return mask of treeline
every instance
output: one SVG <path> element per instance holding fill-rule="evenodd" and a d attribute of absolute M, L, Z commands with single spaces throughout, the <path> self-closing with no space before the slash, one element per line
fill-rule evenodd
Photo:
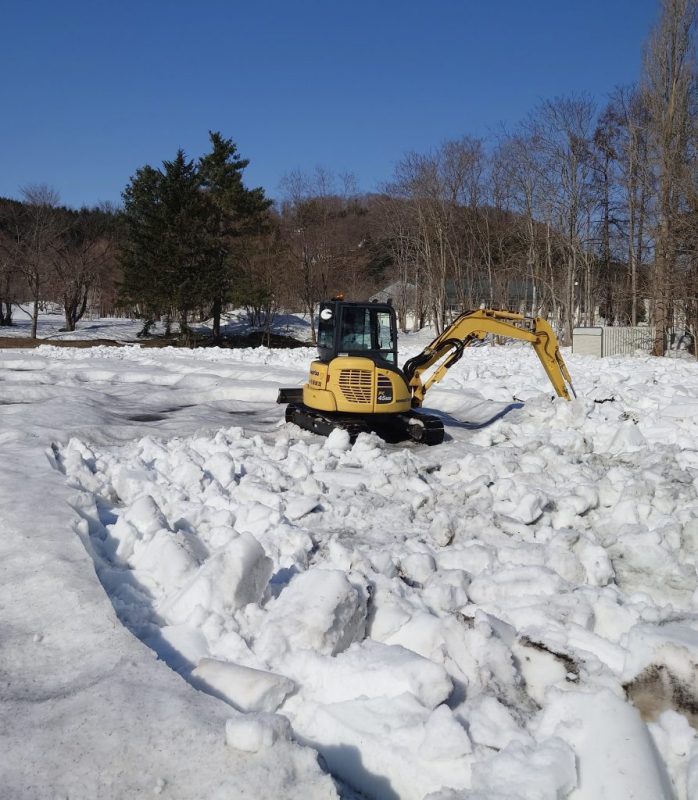
<path fill-rule="evenodd" d="M 674 328 L 698 333 L 698 80 L 695 57 L 696 0 L 663 0 L 659 20 L 646 45 L 642 78 L 636 86 L 617 88 L 602 108 L 585 97 L 558 98 L 541 103 L 513 130 L 488 143 L 468 137 L 446 143 L 429 154 L 410 154 L 401 160 L 381 202 L 383 240 L 390 248 L 391 262 L 399 288 L 399 306 L 416 305 L 419 316 L 429 315 L 442 329 L 454 304 L 458 308 L 481 304 L 513 307 L 554 320 L 568 344 L 574 324 L 654 324 L 654 354 L 664 354 Z"/>
<path fill-rule="evenodd" d="M 45 186 L 32 186 L 22 190 L 23 202 L 0 198 L 0 327 L 13 325 L 14 313 L 18 305 L 32 317 L 31 336 L 36 337 L 39 311 L 42 303 L 51 302 L 61 305 L 65 318 L 65 329 L 73 331 L 90 306 L 106 313 L 116 302 L 116 283 L 119 273 L 117 244 L 120 238 L 120 215 L 108 207 L 76 211 L 59 205 L 57 193 Z"/>
<path fill-rule="evenodd" d="M 387 287 L 403 324 L 431 322 L 440 330 L 458 310 L 484 305 L 512 308 L 551 319 L 567 343 L 576 324 L 652 324 L 655 331 L 654 353 L 664 353 L 673 330 L 698 332 L 698 100 L 694 34 L 697 0 L 662 0 L 660 17 L 645 48 L 643 73 L 636 86 L 617 88 L 603 107 L 579 95 L 541 102 L 517 127 L 487 141 L 463 135 L 426 153 L 405 154 L 380 194 L 359 195 L 350 176 L 339 177 L 319 168 L 311 176 L 292 172 L 282 181 L 282 198 L 273 205 L 261 189 L 246 188 L 242 175 L 247 164 L 232 141 L 212 132 L 209 152 L 194 161 L 181 152 L 159 166 L 139 169 L 123 192 L 123 208 L 73 212 L 59 207 L 48 190 L 28 190 L 22 203 L 0 202 L 0 324 L 9 324 L 13 301 L 51 299 L 63 304 L 69 328 L 90 303 L 140 316 L 146 332 L 154 321 L 177 322 L 185 332 L 193 322 L 211 318 L 214 338 L 219 337 L 221 316 L 228 306 L 246 306 L 255 325 L 267 324 L 279 308 L 313 313 L 319 301 L 338 290 L 357 300 Z"/>

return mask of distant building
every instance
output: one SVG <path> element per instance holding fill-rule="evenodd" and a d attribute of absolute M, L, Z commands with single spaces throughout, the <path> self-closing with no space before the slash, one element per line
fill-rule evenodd
<path fill-rule="evenodd" d="M 416 288 L 413 283 L 404 284 L 395 282 L 373 294 L 369 299 L 372 302 L 384 303 L 391 302 L 397 306 L 404 303 L 409 310 L 414 306 L 415 292 Z"/>
<path fill-rule="evenodd" d="M 478 279 L 473 282 L 469 291 L 458 292 L 456 282 L 452 280 L 446 282 L 446 303 L 448 311 L 457 313 L 472 309 L 462 307 L 458 297 L 465 296 L 471 298 L 472 308 L 489 305 L 502 306 L 510 310 L 530 310 L 534 296 L 533 282 L 524 280 L 508 280 L 504 292 L 504 302 L 502 302 L 502 290 L 499 286 L 491 296 L 489 282 L 485 279 Z M 395 282 L 375 293 L 368 299 L 372 301 L 384 303 L 390 301 L 398 308 L 403 308 L 408 312 L 415 311 L 416 286 L 412 284 L 403 284 Z"/>
<path fill-rule="evenodd" d="M 465 289 L 461 292 L 457 292 L 457 284 L 453 281 L 447 281 L 446 286 L 447 306 L 450 312 L 469 311 L 471 308 L 462 308 L 460 303 L 459 296 L 469 296 L 472 300 L 472 308 L 487 306 L 503 307 L 513 311 L 523 311 L 530 310 L 534 296 L 534 286 L 530 280 L 507 280 L 504 288 L 500 285 L 494 287 L 491 293 L 489 281 L 484 278 L 474 280 L 469 291 Z"/>

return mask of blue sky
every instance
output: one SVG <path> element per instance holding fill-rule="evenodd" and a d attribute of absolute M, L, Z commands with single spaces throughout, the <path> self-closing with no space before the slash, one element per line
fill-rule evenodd
<path fill-rule="evenodd" d="M 317 164 L 335 172 L 354 172 L 361 189 L 369 192 L 391 177 L 395 163 L 408 151 L 425 151 L 447 139 L 463 135 L 486 136 L 513 125 L 541 100 L 582 91 L 602 102 L 615 85 L 633 82 L 639 75 L 643 42 L 658 13 L 658 0 L 336 0 L 260 0 L 256 2 L 160 0 L 89 0 L 4 0 L 0 38 L 0 196 L 17 197 L 21 186 L 45 182 L 57 190 L 63 203 L 76 206 L 119 200 L 121 191 L 138 167 L 171 158 L 179 147 L 196 158 L 207 149 L 209 128 L 235 140 L 242 155 L 252 161 L 245 174 L 248 186 L 263 186 L 271 197 L 278 197 L 280 178 L 294 169 L 311 172 Z"/>

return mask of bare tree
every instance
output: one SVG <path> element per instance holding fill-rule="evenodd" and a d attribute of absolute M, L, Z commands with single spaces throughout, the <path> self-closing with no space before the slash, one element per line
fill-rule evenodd
<path fill-rule="evenodd" d="M 13 259 L 29 290 L 32 307 L 31 337 L 36 339 L 38 322 L 39 304 L 44 299 L 43 294 L 48 275 L 51 249 L 55 243 L 59 232 L 57 210 L 59 198 L 56 191 L 45 185 L 33 185 L 22 188 L 21 193 L 24 201 L 16 210 L 13 228 Z"/>
<path fill-rule="evenodd" d="M 618 307 L 614 263 L 612 252 L 612 229 L 617 215 L 615 189 L 618 182 L 616 173 L 619 159 L 619 123 L 614 106 L 609 104 L 602 112 L 593 135 L 593 154 L 594 186 L 596 194 L 596 201 L 600 210 L 598 259 L 600 276 L 603 316 L 607 324 L 611 324 L 619 316 Z M 587 308 L 592 307 L 592 318 L 594 298 L 590 281 L 587 281 Z M 592 268 L 587 257 L 588 269 Z M 591 325 L 592 319 L 586 321 Z"/>
<path fill-rule="evenodd" d="M 376 204 L 377 212 L 374 223 L 374 234 L 383 240 L 390 268 L 387 274 L 393 287 L 392 300 L 395 306 L 400 329 L 405 332 L 408 328 L 408 313 L 413 312 L 415 329 L 420 327 L 420 296 L 416 290 L 421 282 L 419 273 L 420 265 L 412 221 L 413 211 L 409 203 L 393 197 L 386 193 L 379 198 Z"/>
<path fill-rule="evenodd" d="M 596 111 L 592 101 L 583 97 L 569 97 L 546 101 L 531 114 L 527 122 L 529 136 L 540 148 L 544 170 L 541 186 L 543 194 L 540 204 L 545 210 L 545 215 L 559 233 L 564 250 L 562 301 L 563 343 L 571 343 L 572 329 L 582 303 L 582 284 L 588 285 L 590 277 L 582 256 L 589 245 L 587 236 L 590 205 L 593 201 L 591 182 L 592 165 L 590 147 Z"/>
<path fill-rule="evenodd" d="M 13 304 L 19 301 L 19 292 L 20 286 L 19 275 L 16 264 L 14 240 L 14 222 L 17 203 L 13 201 L 4 201 L 0 207 L 0 327 L 11 326 L 13 322 Z"/>
<path fill-rule="evenodd" d="M 648 131 L 651 162 L 656 175 L 657 189 L 654 268 L 652 285 L 653 319 L 655 327 L 654 355 L 664 355 L 671 311 L 671 288 L 677 263 L 677 244 L 676 229 L 678 217 L 682 211 L 682 188 L 685 184 L 695 88 L 695 70 L 693 37 L 697 11 L 697 0 L 662 0 L 660 19 L 652 32 L 646 49 L 643 86 L 645 94 L 649 121 Z"/>
<path fill-rule="evenodd" d="M 268 229 L 253 239 L 248 239 L 244 249 L 238 256 L 238 260 L 243 266 L 243 271 L 239 277 L 237 294 L 241 303 L 246 309 L 250 325 L 263 331 L 268 346 L 270 345 L 272 327 L 275 316 L 282 302 L 286 302 L 293 296 L 287 284 L 279 280 L 279 264 L 283 257 L 284 245 L 278 220 L 275 219 Z"/>
<path fill-rule="evenodd" d="M 286 175 L 282 181 L 282 187 L 285 197 L 281 210 L 282 220 L 298 297 L 305 313 L 310 317 L 312 342 L 316 340 L 314 314 L 317 304 L 331 294 L 346 288 L 347 266 L 361 256 L 357 254 L 364 237 L 350 222 L 362 214 L 362 208 L 355 194 L 355 180 L 349 175 L 337 176 L 319 166 L 311 176 L 297 171 Z"/>
<path fill-rule="evenodd" d="M 647 138 L 648 120 L 645 94 L 634 87 L 619 87 L 612 95 L 608 113 L 613 115 L 615 122 L 615 147 L 619 170 L 618 185 L 620 212 L 624 217 L 621 249 L 626 254 L 628 273 L 628 290 L 630 310 L 629 321 L 632 326 L 637 325 L 639 317 L 639 281 L 643 266 L 643 259 L 646 248 L 645 240 L 647 229 L 648 202 L 651 194 L 651 177 L 648 162 L 648 145 Z"/>
<path fill-rule="evenodd" d="M 67 211 L 55 218 L 62 219 L 60 229 L 49 244 L 48 260 L 50 267 L 50 287 L 62 304 L 65 318 L 65 330 L 74 332 L 78 321 L 85 315 L 91 291 L 103 270 L 113 260 L 112 235 L 109 216 L 96 211 L 83 211 L 76 213 Z"/>
<path fill-rule="evenodd" d="M 449 294 L 459 297 L 462 305 L 464 298 L 466 276 L 467 240 L 463 238 L 463 216 L 460 212 L 467 203 L 477 208 L 482 162 L 481 142 L 467 138 L 444 143 L 441 147 L 429 154 L 410 153 L 397 164 L 393 182 L 386 187 L 388 192 L 403 202 L 410 211 L 411 246 L 418 266 L 417 273 L 421 278 L 419 292 L 426 296 L 430 313 L 437 331 L 443 330 L 448 321 Z M 472 262 L 476 248 L 473 235 L 471 239 L 470 256 Z"/>
<path fill-rule="evenodd" d="M 531 289 L 530 313 L 535 316 L 550 308 L 556 311 L 557 305 L 554 283 L 546 279 L 546 253 L 545 238 L 541 236 L 540 220 L 544 218 L 544 209 L 539 207 L 543 194 L 544 167 L 541 162 L 542 148 L 530 132 L 523 130 L 504 137 L 500 142 L 494 154 L 492 185 L 498 187 L 498 197 L 494 199 L 494 206 L 502 209 L 509 208 L 512 213 L 505 226 L 523 241 L 525 268 L 523 275 L 525 281 L 530 281 Z M 506 193 L 506 201 L 502 198 Z"/>

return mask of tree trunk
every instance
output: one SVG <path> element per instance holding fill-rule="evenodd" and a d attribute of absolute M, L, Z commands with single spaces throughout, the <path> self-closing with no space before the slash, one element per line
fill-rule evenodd
<path fill-rule="evenodd" d="M 630 278 L 631 326 L 637 326 L 637 267 L 635 247 L 635 206 L 634 187 L 632 193 L 628 191 L 628 211 L 629 215 L 628 224 L 628 258 Z"/>
<path fill-rule="evenodd" d="M 76 326 L 75 321 L 75 312 L 73 307 L 68 303 L 64 303 L 64 313 L 65 325 L 64 330 L 71 332 L 75 331 Z"/>
<path fill-rule="evenodd" d="M 572 330 L 574 326 L 574 320 L 577 309 L 577 298 L 578 292 L 575 284 L 576 268 L 576 261 L 573 251 L 569 251 L 567 263 L 566 290 L 566 298 L 563 325 L 563 344 L 570 345 L 572 341 Z"/>
<path fill-rule="evenodd" d="M 555 291 L 555 279 L 552 262 L 552 245 L 550 231 L 550 222 L 547 222 L 546 227 L 546 259 L 548 271 L 550 276 L 551 298 L 552 314 L 554 323 L 559 321 L 559 308 L 557 298 Z"/>
<path fill-rule="evenodd" d="M 653 293 L 654 307 L 653 319 L 655 328 L 652 355 L 657 356 L 664 356 L 666 347 L 666 338 L 668 326 L 667 277 L 667 263 L 669 231 L 667 218 L 660 223 L 660 232 L 657 240 L 654 279 L 654 289 Z"/>
<path fill-rule="evenodd" d="M 75 325 L 83 318 L 87 308 L 88 294 L 88 289 L 85 289 L 83 295 L 80 305 L 79 310 L 78 308 L 74 317 L 74 321 Z"/>
<path fill-rule="evenodd" d="M 37 336 L 38 323 L 39 305 L 39 301 L 36 297 L 33 302 L 32 322 L 31 329 L 31 338 L 36 340 Z"/>
<path fill-rule="evenodd" d="M 314 315 L 315 305 L 312 300 L 306 300 L 306 312 L 309 316 L 311 331 L 311 341 L 312 345 L 317 345 L 317 337 L 315 323 L 315 319 Z"/>
<path fill-rule="evenodd" d="M 222 300 L 220 296 L 216 296 L 213 303 L 212 315 L 213 319 L 212 328 L 212 335 L 214 343 L 219 343 L 221 338 L 220 327 L 221 329 L 222 304 Z"/>

